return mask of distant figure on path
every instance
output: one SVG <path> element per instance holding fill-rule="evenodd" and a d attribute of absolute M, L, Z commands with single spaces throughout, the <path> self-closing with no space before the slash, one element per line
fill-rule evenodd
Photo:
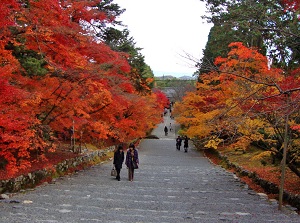
<path fill-rule="evenodd" d="M 128 169 L 128 177 L 129 181 L 133 181 L 134 175 L 134 169 L 138 168 L 139 160 L 138 156 L 138 152 L 135 148 L 134 144 L 130 144 L 128 149 L 127 152 L 126 156 L 126 160 L 125 162 Z M 136 168 L 134 164 L 138 165 L 136 166 Z"/>
<path fill-rule="evenodd" d="M 122 165 L 124 161 L 124 153 L 123 148 L 120 144 L 117 149 L 114 153 L 114 157 L 113 162 L 114 165 L 117 173 L 116 179 L 119 181 L 120 181 L 120 172 L 122 168 Z"/>
<path fill-rule="evenodd" d="M 168 112 L 167 108 L 164 108 L 164 114 L 165 116 Z"/>
<path fill-rule="evenodd" d="M 169 127 L 171 133 L 172 130 L 172 126 L 170 122 L 170 126 Z"/>
<path fill-rule="evenodd" d="M 182 140 L 180 136 L 179 135 L 176 139 L 176 146 L 177 150 L 180 150 L 181 144 L 182 144 Z"/>
<path fill-rule="evenodd" d="M 187 152 L 188 150 L 188 138 L 189 137 L 185 136 L 184 141 L 184 152 Z"/>
<path fill-rule="evenodd" d="M 168 129 L 166 125 L 164 128 L 165 136 L 169 135 L 168 134 Z"/>

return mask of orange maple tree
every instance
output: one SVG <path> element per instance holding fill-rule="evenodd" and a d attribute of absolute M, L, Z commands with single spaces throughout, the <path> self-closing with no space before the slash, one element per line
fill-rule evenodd
<path fill-rule="evenodd" d="M 287 158 L 289 167 L 299 176 L 299 171 L 297 167 L 297 160 L 299 160 L 298 151 L 299 142 L 297 140 L 299 133 L 293 130 L 298 129 L 299 101 L 300 80 L 298 70 L 289 73 L 280 69 L 270 67 L 266 57 L 262 55 L 255 49 L 246 48 L 242 43 L 232 43 L 228 46 L 231 48 L 227 58 L 217 58 L 215 62 L 215 69 L 209 73 L 201 75 L 200 80 L 197 86 L 197 92 L 192 92 L 185 97 L 182 103 L 176 105 L 175 110 L 178 116 L 177 120 L 184 126 L 183 134 L 198 138 L 203 140 L 204 146 L 216 148 L 224 143 L 236 150 L 238 149 L 245 150 L 251 145 L 255 145 L 260 147 L 264 150 L 271 152 L 269 154 L 280 160 L 283 154 L 283 145 L 286 140 L 285 135 L 286 116 L 289 117 L 288 123 L 289 147 L 290 147 Z"/>

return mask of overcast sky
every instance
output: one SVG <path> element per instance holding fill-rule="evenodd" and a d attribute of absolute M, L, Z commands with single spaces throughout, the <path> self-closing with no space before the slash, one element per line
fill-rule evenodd
<path fill-rule="evenodd" d="M 207 39 L 211 25 L 206 23 L 201 17 L 205 12 L 205 4 L 199 0 L 186 0 L 182 1 L 178 0 L 114 0 L 120 7 L 126 9 L 119 19 L 125 24 L 130 32 L 130 36 L 134 38 L 137 47 L 143 48 L 142 53 L 145 57 L 145 62 L 150 66 L 153 71 L 155 76 L 170 75 L 179 77 L 186 75 L 191 76 L 196 70 L 192 63 L 182 57 L 186 53 L 190 54 L 199 59 L 202 57 L 202 51 L 206 45 Z"/>

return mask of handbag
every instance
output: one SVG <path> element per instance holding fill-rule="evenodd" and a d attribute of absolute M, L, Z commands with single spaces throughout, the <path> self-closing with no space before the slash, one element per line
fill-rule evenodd
<path fill-rule="evenodd" d="M 111 171 L 111 176 L 116 177 L 117 175 L 116 169 L 113 167 Z"/>
<path fill-rule="evenodd" d="M 138 165 L 136 161 L 132 161 L 133 170 L 134 169 L 138 169 Z"/>

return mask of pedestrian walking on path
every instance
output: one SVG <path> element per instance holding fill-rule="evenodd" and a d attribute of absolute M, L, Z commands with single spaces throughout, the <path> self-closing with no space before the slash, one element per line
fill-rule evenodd
<path fill-rule="evenodd" d="M 120 144 L 117 149 L 114 153 L 114 157 L 113 162 L 114 165 L 117 173 L 116 179 L 119 181 L 120 181 L 120 172 L 122 168 L 122 165 L 124 161 L 124 153 L 123 148 Z"/>
<path fill-rule="evenodd" d="M 184 141 L 184 152 L 187 152 L 188 150 L 188 138 L 189 137 L 185 136 Z"/>
<path fill-rule="evenodd" d="M 136 149 L 134 144 L 130 144 L 128 149 L 127 152 L 126 156 L 126 160 L 125 162 L 128 169 L 128 179 L 129 181 L 133 181 L 134 177 L 134 170 L 138 168 L 139 162 L 138 153 L 137 149 Z"/>
<path fill-rule="evenodd" d="M 176 139 L 176 146 L 177 150 L 180 150 L 181 144 L 182 144 L 182 140 L 180 136 L 179 135 Z"/>
<path fill-rule="evenodd" d="M 121 184 L 117 183 L 108 176 L 111 166 L 111 162 L 106 162 L 64 177 L 60 177 L 51 183 L 42 185 L 34 189 L 23 191 L 8 198 L 0 200 L 0 223 L 39 223 L 43 222 L 64 223 L 94 223 L 98 222 L 113 223 L 135 223 L 139 222 L 150 223 L 236 223 L 300 223 L 300 216 L 287 207 L 284 211 L 279 211 L 277 201 L 268 199 L 266 194 L 257 193 L 240 181 L 234 173 L 226 171 L 219 165 L 213 165 L 189 140 L 189 151 L 184 155 L 179 152 L 174 152 L 174 139 L 164 137 L 163 131 L 164 125 L 163 123 L 151 133 L 162 137 L 158 139 L 145 139 L 141 140 L 138 151 L 139 161 L 143 165 L 139 170 L 139 180 L 135 182 L 125 181 Z M 175 122 L 172 128 L 179 127 Z"/>
<path fill-rule="evenodd" d="M 169 135 L 168 134 L 168 129 L 166 125 L 164 128 L 165 136 Z"/>

